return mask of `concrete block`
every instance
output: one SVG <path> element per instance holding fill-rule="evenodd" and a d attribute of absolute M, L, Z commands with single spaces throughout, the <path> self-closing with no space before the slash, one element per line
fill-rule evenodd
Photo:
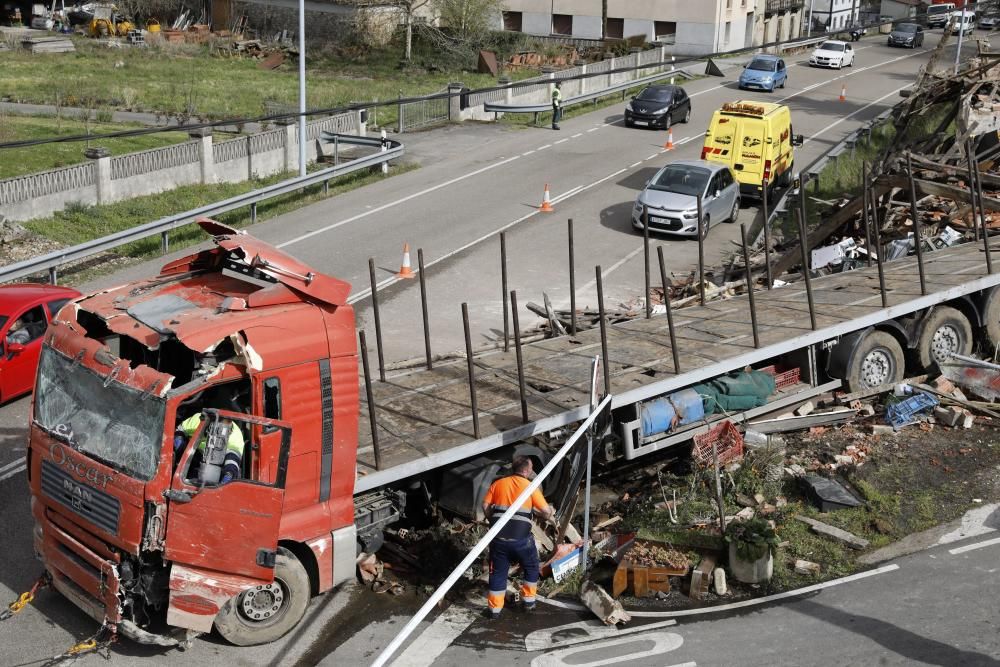
<path fill-rule="evenodd" d="M 620 623 L 625 623 L 631 620 L 631 616 L 625 611 L 620 603 L 612 598 L 602 587 L 588 580 L 584 582 L 581 589 L 580 598 L 584 605 L 596 615 L 605 625 L 616 625 Z"/>
<path fill-rule="evenodd" d="M 859 550 L 867 548 L 869 544 L 868 540 L 858 537 L 849 532 L 810 518 L 800 515 L 796 515 L 795 518 L 809 525 L 814 532 L 831 538 L 844 543 L 850 547 Z"/>
<path fill-rule="evenodd" d="M 888 435 L 893 436 L 897 433 L 892 427 L 888 425 L 877 424 L 872 426 L 872 435 Z"/>
<path fill-rule="evenodd" d="M 716 568 L 713 573 L 713 584 L 716 594 L 721 596 L 725 595 L 728 591 L 725 569 L 720 568 Z"/>
<path fill-rule="evenodd" d="M 805 416 L 809 414 L 814 410 L 816 406 L 812 401 L 809 401 L 804 404 L 795 410 L 795 414 L 799 416 Z"/>
<path fill-rule="evenodd" d="M 939 406 L 934 408 L 933 415 L 938 423 L 952 427 L 956 426 L 963 416 L 959 409 L 952 407 L 947 408 Z"/>
<path fill-rule="evenodd" d="M 800 559 L 795 561 L 794 566 L 795 573 L 806 575 L 812 575 L 820 573 L 820 565 L 816 563 Z"/>

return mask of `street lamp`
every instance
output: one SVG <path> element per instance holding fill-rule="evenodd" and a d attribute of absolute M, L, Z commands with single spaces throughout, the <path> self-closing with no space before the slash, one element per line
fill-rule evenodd
<path fill-rule="evenodd" d="M 299 0 L 299 109 L 300 113 L 299 120 L 299 173 L 303 178 L 306 174 L 306 115 L 307 107 L 306 103 L 305 62 L 305 0 Z"/>

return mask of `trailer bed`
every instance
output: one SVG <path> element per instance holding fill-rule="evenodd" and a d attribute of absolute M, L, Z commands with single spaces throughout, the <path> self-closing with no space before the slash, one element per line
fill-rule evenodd
<path fill-rule="evenodd" d="M 1000 284 L 1000 274 L 987 274 L 983 243 L 969 243 L 924 254 L 924 268 L 928 295 L 921 295 L 916 257 L 906 257 L 884 264 L 889 308 L 882 308 L 876 265 L 812 280 L 817 328 L 812 331 L 804 283 L 755 292 L 760 348 L 754 348 L 748 296 L 744 295 L 673 311 L 682 373 L 674 372 L 666 316 L 630 321 L 607 327 L 613 407 L 625 406 L 952 299 Z M 466 363 L 462 360 L 373 382 L 382 470 L 376 470 L 364 386 L 361 390 L 357 493 L 443 466 L 583 419 L 588 414 L 591 361 L 601 353 L 600 329 L 596 328 L 523 346 L 529 421 L 522 423 L 515 352 L 490 352 L 475 357 L 480 439 L 474 436 Z M 990 253 L 995 255 L 1000 245 L 993 243 Z"/>

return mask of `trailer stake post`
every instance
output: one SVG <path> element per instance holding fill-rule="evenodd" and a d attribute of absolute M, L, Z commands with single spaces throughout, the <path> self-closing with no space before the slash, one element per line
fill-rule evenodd
<path fill-rule="evenodd" d="M 379 374 L 379 378 L 381 382 L 385 382 L 386 380 L 380 317 L 377 287 L 375 272 L 374 258 L 369 258 L 369 269 L 372 305 L 376 336 L 376 343 Z"/>
<path fill-rule="evenodd" d="M 648 220 L 648 206 L 643 206 L 642 216 L 643 226 L 643 246 L 644 268 L 644 288 L 645 316 L 649 320 L 652 316 L 650 271 L 650 244 Z"/>
<path fill-rule="evenodd" d="M 510 314 L 509 313 L 507 263 L 506 240 L 506 236 L 505 232 L 500 232 L 501 271 L 502 295 L 503 326 L 504 338 L 504 352 L 508 352 L 510 336 L 509 325 Z"/>
<path fill-rule="evenodd" d="M 571 217 L 568 221 L 568 237 L 569 271 L 570 305 L 571 314 L 570 325 L 570 333 L 575 336 L 577 332 L 577 321 L 575 279 L 575 259 L 574 248 L 573 225 L 573 220 Z"/>
<path fill-rule="evenodd" d="M 474 435 L 476 439 L 480 438 L 480 429 L 476 388 L 469 318 L 468 304 L 463 302 L 461 306 L 462 312 L 468 376 L 470 396 L 470 401 L 473 424 Z"/>
<path fill-rule="evenodd" d="M 753 336 L 755 349 L 760 347 L 757 317 L 755 305 L 754 284 L 749 258 L 749 252 L 745 224 L 740 225 L 741 232 L 742 250 L 745 264 L 747 291 L 749 299 L 749 303 Z"/>
<path fill-rule="evenodd" d="M 698 249 L 698 269 L 699 285 L 700 305 L 704 306 L 706 302 L 704 279 L 704 239 L 707 234 L 707 230 L 703 215 L 703 205 L 702 198 L 699 194 L 697 199 L 698 231 L 697 229 Z"/>
<path fill-rule="evenodd" d="M 611 394 L 611 382 L 607 338 L 607 326 L 604 306 L 602 273 L 601 266 L 597 265 L 595 270 L 596 276 L 596 284 L 599 316 L 600 320 L 600 330 L 602 353 L 603 371 L 605 395 Z"/>
<path fill-rule="evenodd" d="M 771 245 L 769 203 L 769 187 L 768 178 L 763 178 L 763 194 L 761 202 L 763 217 L 764 251 L 765 255 L 766 275 L 766 287 L 768 290 L 772 289 L 773 279 L 770 259 Z"/>
<path fill-rule="evenodd" d="M 976 241 L 980 241 L 980 221 L 983 226 L 983 232 L 985 232 L 985 212 L 982 207 L 982 200 L 979 201 L 979 213 L 984 217 L 977 219 L 977 191 L 976 186 L 977 180 L 974 173 L 974 161 L 975 163 L 974 151 L 971 138 L 966 141 L 965 149 L 967 158 L 967 169 L 970 197 L 970 204 L 973 217 L 973 225 Z"/>
<path fill-rule="evenodd" d="M 806 290 L 810 317 L 810 321 L 812 330 L 816 330 L 817 326 L 814 302 L 811 285 L 809 255 L 808 255 L 806 239 L 806 225 L 804 216 L 800 210 L 798 214 L 799 229 L 802 272 Z"/>
<path fill-rule="evenodd" d="M 425 346 L 426 367 L 429 371 L 433 368 L 430 335 L 426 285 L 425 280 L 425 269 L 422 248 L 418 248 L 418 264 L 423 327 Z"/>
<path fill-rule="evenodd" d="M 862 193 L 862 201 L 863 213 L 862 217 L 865 235 L 866 265 L 872 267 L 872 248 L 871 221 L 869 205 L 869 190 L 867 185 L 868 177 L 868 167 L 867 162 L 862 162 L 862 169 L 861 181 Z"/>
<path fill-rule="evenodd" d="M 876 197 L 873 190 L 869 190 L 868 197 L 868 203 L 871 209 L 871 215 L 873 219 L 874 246 L 879 278 L 879 284 L 882 307 L 887 309 L 888 303 L 883 262 L 884 262 L 880 233 L 880 227 Z"/>
<path fill-rule="evenodd" d="M 364 330 L 359 330 L 359 345 L 361 352 L 366 394 L 366 399 L 368 406 L 371 434 L 376 470 L 382 470 L 381 459 L 381 454 L 377 428 L 376 411 L 371 383 L 371 379 L 369 362 L 366 339 Z"/>
<path fill-rule="evenodd" d="M 981 175 L 978 162 L 978 157 L 973 162 L 974 167 L 973 169 L 982 223 L 982 230 L 987 269 L 987 274 L 992 274 L 992 266 L 991 251 L 989 243 L 989 234 L 986 226 L 984 200 L 982 186 Z"/>
<path fill-rule="evenodd" d="M 679 353 L 676 338 L 668 284 L 666 276 L 665 263 L 662 246 L 658 246 L 657 249 L 661 281 L 663 287 L 664 297 L 671 348 L 675 374 L 680 374 L 681 370 L 679 358 Z"/>
<path fill-rule="evenodd" d="M 523 423 L 528 423 L 529 419 L 526 395 L 526 386 L 524 374 L 520 332 L 516 291 L 510 291 L 510 298 L 512 321 L 514 332 L 515 348 L 517 367 L 520 402 L 521 412 Z"/>
<path fill-rule="evenodd" d="M 927 295 L 923 258 L 922 240 L 921 229 L 919 218 L 919 211 L 917 205 L 916 186 L 912 166 L 911 153 L 907 151 L 907 167 L 911 206 L 911 216 L 913 220 L 914 238 L 920 285 L 922 295 Z"/>

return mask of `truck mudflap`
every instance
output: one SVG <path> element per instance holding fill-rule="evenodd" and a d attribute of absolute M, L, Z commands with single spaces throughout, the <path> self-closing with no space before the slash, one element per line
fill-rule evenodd
<path fill-rule="evenodd" d="M 211 631 L 216 615 L 229 600 L 245 591 L 259 586 L 261 582 L 256 579 L 204 569 L 181 565 L 174 563 L 171 567 L 169 584 L 170 594 L 166 621 L 169 625 L 202 632 Z"/>

